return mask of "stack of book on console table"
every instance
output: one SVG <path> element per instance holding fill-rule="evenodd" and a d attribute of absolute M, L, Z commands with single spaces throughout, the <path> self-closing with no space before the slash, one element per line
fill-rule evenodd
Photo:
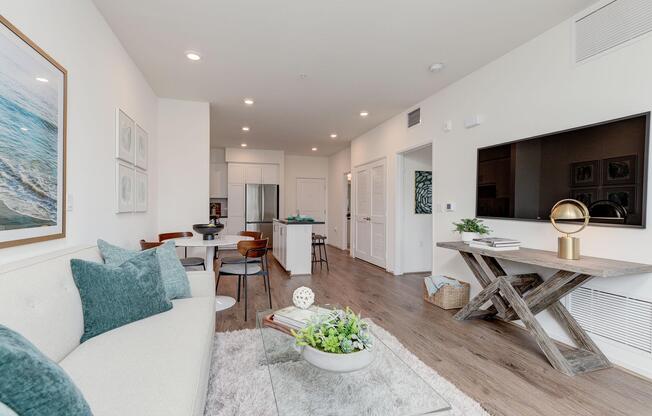
<path fill-rule="evenodd" d="M 481 238 L 473 239 L 470 244 L 470 247 L 494 251 L 505 251 L 518 250 L 520 246 L 520 241 L 512 239 L 504 238 L 493 237 L 491 238 Z"/>
<path fill-rule="evenodd" d="M 287 307 L 274 312 L 263 319 L 263 325 L 267 327 L 273 328 L 285 333 L 290 334 L 292 329 L 296 331 L 306 326 L 315 315 L 329 312 L 330 310 L 313 305 L 307 309 L 303 309 L 293 306 Z"/>

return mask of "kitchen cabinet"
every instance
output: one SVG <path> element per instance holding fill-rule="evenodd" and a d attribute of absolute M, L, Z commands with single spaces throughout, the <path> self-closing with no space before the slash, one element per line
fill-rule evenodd
<path fill-rule="evenodd" d="M 210 170 L 210 198 L 227 198 L 227 165 L 224 163 L 211 163 Z"/>
<path fill-rule="evenodd" d="M 228 184 L 245 184 L 245 165 L 240 164 L 228 163 Z"/>
<path fill-rule="evenodd" d="M 227 234 L 233 235 L 237 234 L 245 229 L 245 184 L 228 184 L 228 190 L 229 212 L 228 211 L 229 218 L 227 230 Z"/>
<path fill-rule="evenodd" d="M 241 231 L 245 230 L 245 220 L 244 216 L 232 216 L 229 214 L 228 222 L 225 228 L 227 230 L 226 234 L 231 235 L 238 235 Z"/>
<path fill-rule="evenodd" d="M 262 165 L 246 165 L 245 168 L 245 184 L 262 184 Z"/>
<path fill-rule="evenodd" d="M 228 165 L 228 184 L 280 184 L 280 180 L 279 165 L 275 164 L 252 164 L 230 163 Z"/>
<path fill-rule="evenodd" d="M 311 265 L 312 224 L 286 224 L 278 220 L 274 220 L 273 225 L 273 234 L 274 242 L 272 254 L 281 265 L 291 276 L 298 275 L 311 274 Z"/>
<path fill-rule="evenodd" d="M 279 165 L 262 165 L 261 173 L 262 175 L 262 184 L 279 184 Z"/>

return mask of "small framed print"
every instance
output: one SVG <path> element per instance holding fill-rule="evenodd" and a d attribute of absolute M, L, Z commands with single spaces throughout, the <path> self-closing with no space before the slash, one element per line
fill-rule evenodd
<path fill-rule="evenodd" d="M 572 189 L 570 192 L 570 198 L 577 200 L 583 203 L 588 207 L 599 199 L 599 195 L 598 188 L 589 188 L 585 189 Z"/>
<path fill-rule="evenodd" d="M 636 214 L 636 186 L 625 186 L 623 187 L 613 187 L 603 188 L 602 193 L 602 199 L 608 200 L 617 204 L 625 208 L 628 214 Z"/>
<path fill-rule="evenodd" d="M 126 113 L 119 109 L 117 109 L 116 116 L 116 158 L 131 164 L 133 164 L 135 159 L 135 122 Z"/>
<path fill-rule="evenodd" d="M 570 175 L 571 179 L 570 183 L 571 187 L 583 187 L 598 186 L 600 178 L 600 160 L 594 160 L 592 161 L 576 162 L 571 164 L 570 171 Z"/>
<path fill-rule="evenodd" d="M 609 185 L 634 184 L 636 183 L 637 169 L 637 155 L 628 155 L 630 156 L 625 156 L 606 159 L 603 160 L 603 185 Z"/>
<path fill-rule="evenodd" d="M 135 212 L 146 212 L 148 208 L 148 177 L 146 173 L 136 168 L 134 172 L 135 188 Z"/>
<path fill-rule="evenodd" d="M 134 168 L 125 162 L 117 161 L 116 166 L 116 211 L 119 213 L 134 212 Z"/>
<path fill-rule="evenodd" d="M 135 166 L 143 170 L 147 170 L 148 158 L 148 134 L 140 125 L 136 124 L 135 133 Z"/>

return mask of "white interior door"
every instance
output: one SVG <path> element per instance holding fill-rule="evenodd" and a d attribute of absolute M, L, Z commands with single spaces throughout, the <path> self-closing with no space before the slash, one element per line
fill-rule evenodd
<path fill-rule="evenodd" d="M 386 267 L 386 172 L 385 159 L 357 168 L 355 174 L 355 257 L 359 258 L 381 267 Z"/>
<path fill-rule="evenodd" d="M 326 186 L 324 178 L 297 178 L 297 184 L 296 203 L 301 215 L 311 216 L 316 221 L 325 221 L 326 217 Z M 326 235 L 326 226 L 323 224 L 313 225 L 313 232 L 322 235 Z"/>

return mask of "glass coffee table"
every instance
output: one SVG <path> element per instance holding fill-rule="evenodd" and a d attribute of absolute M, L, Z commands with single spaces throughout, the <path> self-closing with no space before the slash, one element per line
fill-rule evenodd
<path fill-rule="evenodd" d="M 261 362 L 266 363 L 271 380 L 272 388 L 279 416 L 311 415 L 316 416 L 338 416 L 347 415 L 409 416 L 439 414 L 450 409 L 449 403 L 393 352 L 372 330 L 375 359 L 371 365 L 359 371 L 341 374 L 329 372 L 315 367 L 304 360 L 294 346 L 294 338 L 275 329 L 263 326 L 263 319 L 273 312 L 269 310 L 257 312 L 257 329 L 262 339 L 263 347 Z"/>

